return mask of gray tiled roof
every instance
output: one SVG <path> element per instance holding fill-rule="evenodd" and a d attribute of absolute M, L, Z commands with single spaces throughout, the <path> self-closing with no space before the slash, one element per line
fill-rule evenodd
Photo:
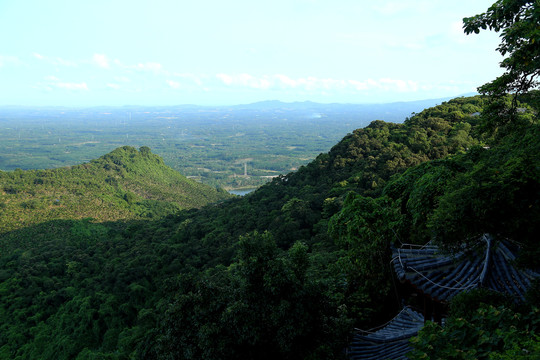
<path fill-rule="evenodd" d="M 354 337 L 352 342 L 348 349 L 348 355 L 350 359 L 359 360 L 364 360 L 371 359 L 375 360 L 388 359 L 407 359 L 406 354 L 412 349 L 409 343 L 409 339 L 417 334 L 425 322 L 422 315 L 408 307 L 406 307 L 393 319 L 387 324 L 378 330 L 373 332 L 358 330 Z"/>
<path fill-rule="evenodd" d="M 531 270 L 515 268 L 516 250 L 504 241 L 496 242 L 487 234 L 482 237 L 482 242 L 473 250 L 450 254 L 443 252 L 437 246 L 429 245 L 420 247 L 411 245 L 393 250 L 393 266 L 398 277 L 402 282 L 407 282 L 435 300 L 447 301 L 461 292 L 480 287 L 484 287 L 513 296 L 516 301 L 522 301 L 533 280 L 540 278 L 540 274 Z M 357 331 L 348 350 L 348 358 L 356 360 L 407 359 L 406 354 L 412 350 L 409 339 L 416 335 L 424 323 L 423 315 L 406 306 L 392 321 L 375 331 Z"/>
<path fill-rule="evenodd" d="M 488 235 L 484 235 L 482 244 L 473 250 L 450 254 L 442 252 L 436 246 L 428 245 L 420 248 L 404 247 L 393 250 L 393 263 L 396 274 L 400 280 L 408 282 L 425 294 L 438 301 L 448 301 L 458 293 L 479 287 L 483 287 L 511 295 L 518 301 L 524 300 L 525 293 L 530 286 L 532 280 L 539 277 L 539 274 L 530 270 L 518 269 L 514 266 L 515 254 L 505 241 L 496 242 Z"/>

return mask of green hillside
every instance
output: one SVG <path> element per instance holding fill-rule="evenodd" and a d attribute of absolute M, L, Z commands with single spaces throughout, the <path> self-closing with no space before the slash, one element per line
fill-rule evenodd
<path fill-rule="evenodd" d="M 431 204 L 444 204 L 438 197 L 447 192 L 445 183 L 436 182 L 428 171 L 448 162 L 447 168 L 477 171 L 497 159 L 519 159 L 528 147 L 540 143 L 534 123 L 526 126 L 522 145 L 510 146 L 512 140 L 495 142 L 477 132 L 484 97 L 458 98 L 422 112 L 399 124 L 374 121 L 367 128 L 355 130 L 327 152 L 296 172 L 277 178 L 248 196 L 155 219 L 136 219 L 145 213 L 143 195 L 163 200 L 175 191 L 153 190 L 157 179 L 168 179 L 169 170 L 148 150 L 120 149 L 86 165 L 44 173 L 73 172 L 103 174 L 100 184 L 111 190 L 105 199 L 94 182 L 73 176 L 71 182 L 91 205 L 94 196 L 125 207 L 130 220 L 95 223 L 78 219 L 93 215 L 86 213 L 62 220 L 40 221 L 30 216 L 44 211 L 38 206 L 27 208 L 30 225 L 0 234 L 0 358 L 87 359 L 168 358 L 191 359 L 256 359 L 340 358 L 352 326 L 367 327 L 382 323 L 397 312 L 399 289 L 392 286 L 388 248 L 397 235 L 421 243 L 430 239 L 432 213 Z M 17 171 L 6 175 L 28 177 L 27 182 L 13 181 L 4 187 L 5 197 L 26 194 L 46 186 L 48 177 L 37 177 L 38 172 Z M 527 173 L 528 184 L 538 184 L 536 157 Z M 47 201 L 69 199 L 70 190 L 61 198 L 54 192 Z M 512 171 L 496 181 L 511 185 Z M 492 150 L 481 151 L 488 140 Z M 171 190 L 181 186 L 169 180 Z M 459 183 L 447 182 L 459 191 Z M 70 202 L 72 211 L 78 202 Z M 5 209 L 14 209 L 8 202 Z M 162 209 L 163 201 L 155 206 Z"/>
<path fill-rule="evenodd" d="M 126 146 L 117 149 L 91 162 L 71 167 L 47 170 L 16 170 L 12 172 L 0 172 L 0 232 L 19 228 L 55 219 L 70 219 L 93 218 L 99 221 L 145 218 L 170 214 L 182 209 L 196 208 L 228 197 L 226 193 L 188 179 L 164 164 L 163 160 L 145 147 L 138 149 Z"/>

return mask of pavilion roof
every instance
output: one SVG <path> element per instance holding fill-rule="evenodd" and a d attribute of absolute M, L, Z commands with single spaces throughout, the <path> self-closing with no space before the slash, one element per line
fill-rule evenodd
<path fill-rule="evenodd" d="M 424 324 L 424 320 L 423 315 L 406 306 L 401 312 L 388 323 L 376 330 L 372 331 L 366 331 L 358 330 L 354 335 L 353 340 L 348 349 L 348 355 L 350 359 L 359 360 L 402 359 L 407 359 L 406 354 L 412 350 L 409 339 L 417 334 Z"/>
<path fill-rule="evenodd" d="M 453 254 L 444 252 L 434 245 L 428 245 L 421 247 L 408 246 L 393 250 L 393 263 L 396 274 L 401 281 L 408 282 L 436 301 L 446 302 L 459 293 L 472 289 L 482 287 L 511 295 L 518 302 L 524 300 L 525 293 L 535 278 L 539 278 L 540 274 L 531 270 L 516 268 L 515 263 L 517 249 L 504 241 L 495 241 L 487 234 L 482 237 L 483 242 L 473 250 L 463 251 Z"/>

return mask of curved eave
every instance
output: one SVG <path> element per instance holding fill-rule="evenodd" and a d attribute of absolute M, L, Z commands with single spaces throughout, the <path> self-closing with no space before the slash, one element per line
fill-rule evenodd
<path fill-rule="evenodd" d="M 522 301 L 534 278 L 538 278 L 539 274 L 529 270 L 517 269 L 513 264 L 516 256 L 504 242 L 499 242 L 494 246 L 490 237 L 486 235 L 482 238 L 486 241 L 483 246 L 467 253 L 461 252 L 454 255 L 449 255 L 438 251 L 437 247 L 433 246 L 417 249 L 393 249 L 393 264 L 397 277 L 404 283 L 408 283 L 417 290 L 436 301 L 441 302 L 448 301 L 461 292 L 480 287 L 484 287 L 513 296 L 518 301 Z"/>
<path fill-rule="evenodd" d="M 350 359 L 359 360 L 400 359 L 407 359 L 406 354 L 412 350 L 411 346 L 409 342 L 410 338 L 417 335 L 418 331 L 422 328 L 424 321 L 423 316 L 410 308 L 406 307 L 386 325 L 374 332 L 364 331 L 360 331 L 355 334 L 352 342 L 348 349 L 348 355 Z"/>

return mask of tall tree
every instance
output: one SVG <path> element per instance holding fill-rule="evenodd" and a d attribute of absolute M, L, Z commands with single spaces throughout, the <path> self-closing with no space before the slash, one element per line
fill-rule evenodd
<path fill-rule="evenodd" d="M 465 34 L 478 33 L 482 30 L 490 29 L 497 32 L 501 31 L 501 42 L 497 50 L 505 57 L 500 65 L 506 71 L 494 80 L 478 88 L 480 93 L 490 96 L 491 104 L 486 114 L 488 128 L 494 129 L 499 126 L 503 126 L 510 123 L 516 119 L 518 94 L 519 95 L 539 86 L 538 78 L 540 74 L 540 0 L 498 0 L 484 13 L 463 19 L 464 23 L 464 30 Z M 511 105 L 505 99 L 507 93 L 513 94 Z"/>

